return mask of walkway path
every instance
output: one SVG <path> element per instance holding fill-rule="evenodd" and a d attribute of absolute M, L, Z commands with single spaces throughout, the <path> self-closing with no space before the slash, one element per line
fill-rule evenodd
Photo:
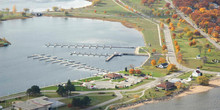
<path fill-rule="evenodd" d="M 210 38 L 210 36 L 206 33 L 201 30 L 203 29 L 198 28 L 196 24 L 188 17 L 182 12 L 176 8 L 175 7 L 171 1 L 169 0 L 164 0 L 168 3 L 170 3 L 172 8 L 176 10 L 177 14 L 179 15 L 184 19 L 192 26 L 197 30 L 200 31 L 201 35 L 203 36 L 211 43 L 219 50 L 220 50 L 220 45 Z"/>

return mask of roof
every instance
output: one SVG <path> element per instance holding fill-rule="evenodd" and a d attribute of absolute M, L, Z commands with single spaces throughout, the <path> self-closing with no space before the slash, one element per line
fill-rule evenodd
<path fill-rule="evenodd" d="M 110 77 L 108 78 L 113 78 L 122 77 L 122 75 L 114 73 L 110 73 L 103 76 L 105 76 Z"/>
<path fill-rule="evenodd" d="M 44 96 L 42 97 L 31 99 L 26 101 L 13 104 L 13 106 L 24 109 L 32 110 L 45 107 L 45 106 L 53 104 L 53 102 L 48 101 L 47 102 L 48 98 Z"/>
<path fill-rule="evenodd" d="M 159 87 L 166 89 L 171 89 L 174 85 L 175 84 L 167 81 L 164 82 L 156 86 Z"/>

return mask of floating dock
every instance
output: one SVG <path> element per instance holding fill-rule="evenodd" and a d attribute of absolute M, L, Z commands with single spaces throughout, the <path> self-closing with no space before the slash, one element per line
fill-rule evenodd
<path fill-rule="evenodd" d="M 53 44 L 49 43 L 44 45 L 47 47 L 59 47 L 64 48 L 62 47 L 73 48 L 89 48 L 89 49 L 93 48 L 97 49 L 100 48 L 105 49 L 120 48 L 133 49 L 137 48 L 133 46 L 119 46 L 105 45 L 92 45 L 78 44 L 74 45 L 62 44 L 56 44 L 58 43 Z"/>
<path fill-rule="evenodd" d="M 26 57 L 28 58 L 37 59 L 40 61 L 44 61 L 49 63 L 56 64 L 54 63 L 58 64 L 71 67 L 76 67 L 78 69 L 83 69 L 94 70 L 100 72 L 104 72 L 108 73 L 110 71 L 106 70 L 100 68 L 92 67 L 88 65 L 87 65 L 84 63 L 79 62 L 71 60 L 60 58 L 59 58 L 56 56 L 47 55 L 43 54 L 35 54 L 31 56 Z"/>

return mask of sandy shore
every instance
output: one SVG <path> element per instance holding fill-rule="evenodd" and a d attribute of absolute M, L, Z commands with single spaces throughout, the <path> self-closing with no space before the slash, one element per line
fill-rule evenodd
<path fill-rule="evenodd" d="M 202 85 L 196 86 L 191 86 L 190 89 L 174 97 L 175 98 L 177 98 L 185 96 L 192 94 L 200 93 L 208 91 L 216 87 L 219 87 L 220 85 L 220 78 L 215 78 L 217 79 L 214 79 L 209 82 L 209 86 L 200 86 Z M 132 106 L 121 108 L 118 110 L 126 110 L 142 106 L 146 104 L 152 103 L 156 103 L 160 101 L 147 101 L 149 102 L 142 103 Z"/>

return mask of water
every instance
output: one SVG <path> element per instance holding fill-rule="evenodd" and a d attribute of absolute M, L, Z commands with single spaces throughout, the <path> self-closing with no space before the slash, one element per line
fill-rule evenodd
<path fill-rule="evenodd" d="M 142 35 L 137 31 L 135 29 L 127 28 L 120 23 L 96 20 L 73 18 L 67 18 L 41 17 L 32 18 L 23 20 L 14 20 L 4 21 L 0 23 L 0 30 L 1 36 L 7 37 L 5 38 L 13 44 L 11 46 L 5 47 L 0 48 L 0 96 L 6 95 L 19 92 L 24 91 L 31 86 L 35 84 L 40 86 L 44 86 L 65 82 L 69 79 L 73 80 L 88 77 L 98 72 L 96 71 L 91 71 L 82 69 L 78 69 L 64 66 L 63 65 L 47 63 L 45 61 L 33 60 L 26 57 L 35 54 L 48 54 L 60 57 L 71 60 L 79 61 L 88 65 L 112 71 L 116 71 L 124 69 L 124 67 L 128 66 L 132 64 L 135 66 L 139 66 L 145 61 L 147 57 L 135 56 L 125 56 L 112 58 L 114 59 L 109 62 L 105 62 L 106 57 L 93 57 L 70 55 L 70 52 L 75 52 L 100 53 L 104 54 L 105 53 L 112 54 L 115 52 L 134 52 L 134 49 L 86 49 L 62 48 L 58 47 L 54 48 L 51 47 L 49 48 L 44 45 L 48 43 L 73 44 L 91 44 L 123 46 L 144 46 Z"/>
<path fill-rule="evenodd" d="M 168 101 L 158 102 L 160 103 L 147 104 L 143 106 L 136 108 L 130 110 L 220 110 L 220 102 L 219 104 L 220 98 L 220 92 L 219 94 L 220 88 L 216 88 L 206 92 L 197 94 L 189 95 L 184 97 L 178 98 Z"/>
<path fill-rule="evenodd" d="M 58 6 L 57 7 L 66 9 L 75 8 L 85 7 L 86 6 L 91 5 L 91 2 L 84 0 L 0 0 L 0 9 L 3 9 L 8 8 L 12 11 L 13 4 L 14 5 L 16 5 L 17 11 L 21 12 L 25 8 L 29 8 L 31 12 L 35 12 L 46 11 L 48 9 L 52 10 L 53 5 L 54 6 Z"/>

